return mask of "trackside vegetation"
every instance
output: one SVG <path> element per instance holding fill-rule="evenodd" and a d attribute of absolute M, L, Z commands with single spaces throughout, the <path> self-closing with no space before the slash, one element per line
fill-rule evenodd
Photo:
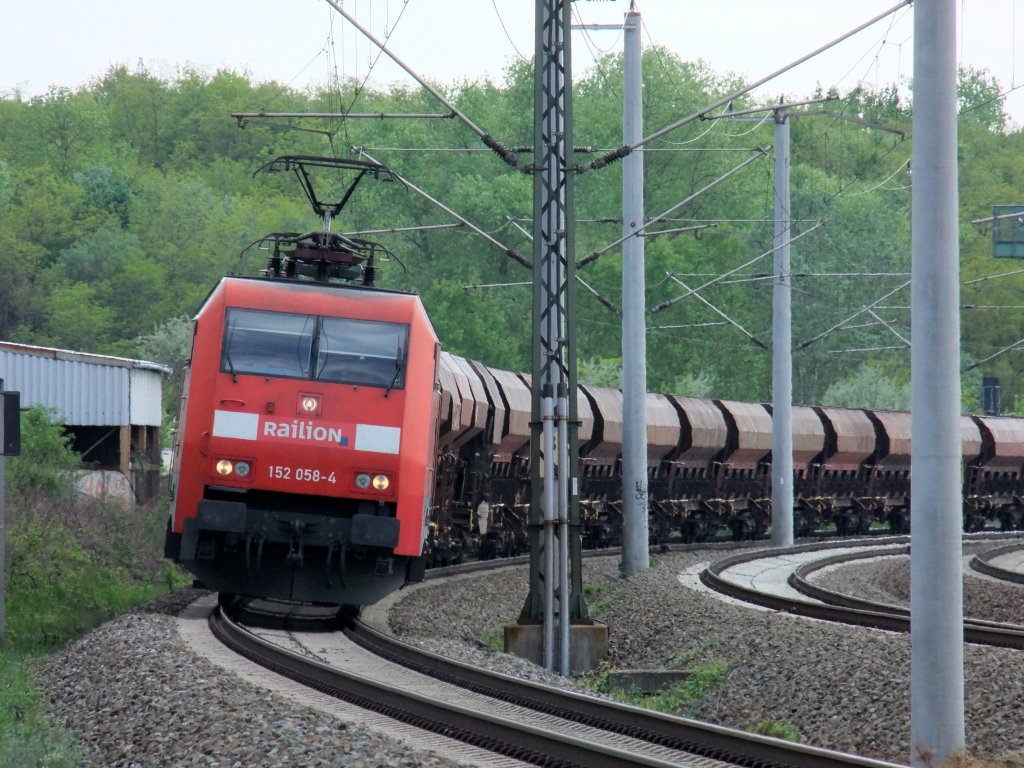
<path fill-rule="evenodd" d="M 308 119 L 273 125 L 254 119 L 241 131 L 231 112 L 337 113 L 429 114 L 439 107 L 423 90 L 335 80 L 304 91 L 231 72 L 182 68 L 172 77 L 157 76 L 140 65 L 112 67 L 77 89 L 55 87 L 42 96 L 0 92 L 0 272 L 0 340 L 156 360 L 179 370 L 193 313 L 216 281 L 228 273 L 252 275 L 266 265 L 267 251 L 246 247 L 270 232 L 307 232 L 317 221 L 290 174 L 252 174 L 278 155 L 372 156 L 491 236 L 488 242 L 401 183 L 361 187 L 337 218 L 335 231 L 370 231 L 396 258 L 380 261 L 379 286 L 418 292 L 446 349 L 504 370 L 530 369 L 531 272 L 509 254 L 529 255 L 533 190 L 527 154 L 516 169 L 489 153 L 459 121 Z M 903 409 L 909 404 L 909 275 L 912 90 L 901 83 L 846 92 L 786 94 L 788 101 L 835 95 L 835 102 L 791 110 L 792 243 L 794 399 L 797 403 Z M 645 147 L 647 217 L 674 211 L 652 227 L 645 248 L 649 390 L 763 403 L 770 398 L 773 217 L 772 161 L 773 121 L 767 112 L 764 122 L 694 121 Z M 1004 413 L 1013 408 L 1024 370 L 1024 357 L 1010 353 L 1019 337 L 1016 305 L 1024 275 L 993 255 L 991 230 L 970 223 L 992 215 L 993 205 L 1024 204 L 1024 132 L 1001 110 L 1005 88 L 988 71 L 959 72 L 959 179 L 964 408 L 978 408 L 982 375 L 999 377 Z M 580 268 L 576 326 L 581 381 L 617 387 L 621 376 L 621 251 L 613 248 Z M 644 52 L 644 120 L 648 133 L 667 126 L 739 88 L 742 82 L 661 48 Z M 532 145 L 532 62 L 516 62 L 497 80 L 465 80 L 441 87 L 451 102 L 507 148 Z M 621 144 L 622 61 L 610 54 L 574 79 L 574 127 L 580 167 Z M 621 236 L 621 166 L 576 174 L 576 259 L 599 253 Z M 717 185 L 712 184 L 750 156 L 758 159 Z M 178 379 L 170 379 L 165 404 L 173 410 Z M 744 96 L 732 105 L 736 111 L 760 106 Z"/>
<path fill-rule="evenodd" d="M 152 597 L 188 583 L 161 555 L 166 508 L 126 508 L 85 498 L 74 491 L 72 470 L 82 467 L 80 457 L 71 450 L 60 421 L 41 408 L 35 408 L 22 413 L 22 455 L 6 459 L 7 502 L 6 507 L 7 570 L 6 632 L 0 645 L 0 765 L 69 767 L 81 764 L 80 755 L 72 739 L 45 718 L 45 704 L 34 690 L 32 669 L 62 647 L 103 623 Z"/>

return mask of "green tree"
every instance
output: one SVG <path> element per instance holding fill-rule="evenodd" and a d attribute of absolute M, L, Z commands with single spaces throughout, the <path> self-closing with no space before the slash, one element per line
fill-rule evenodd
<path fill-rule="evenodd" d="M 849 375 L 833 384 L 827 389 L 822 398 L 822 405 L 851 408 L 866 408 L 899 411 L 910 411 L 910 383 L 908 379 L 900 380 L 893 378 L 878 366 L 869 362 L 862 365 Z"/>
<path fill-rule="evenodd" d="M 137 337 L 135 341 L 136 354 L 147 360 L 160 363 L 171 368 L 173 374 L 164 381 L 163 401 L 168 423 L 172 422 L 176 416 L 182 392 L 183 380 L 183 369 L 191 354 L 193 334 L 192 320 L 184 315 L 174 317 L 156 324 L 150 333 Z"/>
<path fill-rule="evenodd" d="M 171 143 L 167 135 L 169 131 L 167 114 L 170 97 L 170 85 L 151 75 L 143 67 L 132 74 L 124 65 L 110 68 L 93 86 L 93 93 L 97 101 L 104 106 L 109 116 L 110 129 L 115 141 L 122 142 L 133 151 L 140 162 L 150 166 L 160 168 L 165 164 L 170 153 Z"/>
<path fill-rule="evenodd" d="M 74 92 L 66 88 L 51 87 L 47 95 L 33 100 L 32 109 L 34 119 L 31 124 L 50 164 L 61 179 L 68 179 L 74 170 L 84 167 L 92 160 L 107 152 L 108 142 L 106 115 L 87 92 Z"/>
<path fill-rule="evenodd" d="M 972 67 L 959 67 L 958 72 L 958 99 L 959 125 L 972 124 L 979 125 L 990 131 L 1003 132 L 1007 125 L 1007 118 L 1003 110 L 1004 98 L 1002 89 L 997 79 L 986 70 L 979 70 Z"/>
<path fill-rule="evenodd" d="M 30 342 L 90 352 L 102 351 L 111 339 L 111 332 L 115 324 L 114 312 L 96 301 L 97 289 L 89 284 L 60 279 L 43 302 L 39 332 L 32 333 Z"/>

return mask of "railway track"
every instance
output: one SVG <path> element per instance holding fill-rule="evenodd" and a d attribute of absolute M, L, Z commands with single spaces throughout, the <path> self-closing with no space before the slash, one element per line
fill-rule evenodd
<path fill-rule="evenodd" d="M 891 537 L 867 546 L 861 541 L 835 542 L 799 546 L 783 551 L 763 551 L 742 553 L 725 557 L 710 564 L 701 574 L 701 581 L 711 589 L 741 600 L 775 610 L 807 617 L 898 632 L 910 632 L 910 612 L 906 607 L 871 601 L 824 589 L 811 582 L 810 575 L 825 568 L 871 558 L 908 555 L 910 551 L 910 537 Z M 822 552 L 822 557 L 809 559 L 794 567 L 788 578 L 789 586 L 810 600 L 761 591 L 740 584 L 725 575 L 730 569 L 759 560 L 766 560 L 794 554 L 804 554 Z M 965 642 L 1024 650 L 1024 626 L 966 618 L 963 623 Z M 987 566 L 990 575 L 997 573 L 1003 578 L 1024 583 L 1024 576 L 990 565 L 989 561 L 1001 555 L 1021 549 L 1024 544 L 1018 539 L 1014 544 L 1006 544 L 1004 538 L 1000 545 L 973 557 L 970 565 L 981 572 Z M 983 539 L 965 537 L 976 545 Z"/>
<path fill-rule="evenodd" d="M 495 760 L 470 760 L 475 765 L 742 765 L 747 766 L 888 765 L 689 721 L 490 673 L 408 646 L 357 622 L 341 633 L 309 633 L 310 624 L 293 622 L 262 639 L 217 619 L 219 637 L 239 633 L 244 639 L 227 641 L 253 660 L 269 653 L 269 661 L 258 662 L 317 689 L 417 728 L 461 740 L 493 755 Z M 804 561 L 792 568 L 790 587 L 803 593 L 799 602 L 762 596 L 736 595 L 781 611 L 901 631 L 908 627 L 905 608 L 872 603 L 821 590 L 812 582 L 812 574 L 822 568 L 866 558 L 908 553 L 909 538 L 881 538 L 868 551 L 863 539 L 847 543 L 831 540 L 794 548 Z M 984 622 L 968 622 L 968 640 L 1020 648 L 1023 628 Z M 707 571 L 727 575 L 729 565 L 780 554 L 764 549 L 757 553 L 724 553 Z M 442 568 L 427 575 L 434 579 L 516 564 L 507 559 Z M 979 553 L 983 559 L 996 559 L 996 550 L 991 547 Z M 1011 546 L 1005 536 L 999 537 L 998 550 L 1003 552 Z M 976 537 L 969 539 L 975 549 L 986 544 Z M 298 673 L 287 671 L 298 664 Z"/>
<path fill-rule="evenodd" d="M 1024 543 L 1018 542 L 1014 544 L 1004 545 L 983 551 L 974 555 L 970 561 L 970 567 L 980 573 L 1003 581 L 1024 584 L 1024 575 L 1019 571 L 1002 567 L 997 561 L 1005 557 L 1024 550 Z"/>
<path fill-rule="evenodd" d="M 262 637 L 218 611 L 211 616 L 211 627 L 218 638 L 237 652 L 274 671 L 346 701 L 406 723 L 465 742 L 532 766 L 677 766 L 681 765 L 822 768 L 829 766 L 857 766 L 881 768 L 890 764 L 708 725 L 483 671 L 409 646 L 357 622 L 345 630 L 344 642 L 326 643 L 324 634 L 285 632 Z"/>

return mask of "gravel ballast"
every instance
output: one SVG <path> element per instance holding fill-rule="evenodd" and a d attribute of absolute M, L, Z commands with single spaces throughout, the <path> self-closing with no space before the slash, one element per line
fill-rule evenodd
<path fill-rule="evenodd" d="M 746 730 L 769 723 L 795 729 L 804 743 L 905 763 L 909 755 L 910 637 L 873 630 L 828 624 L 740 605 L 708 594 L 695 579 L 700 564 L 719 556 L 706 551 L 658 556 L 652 568 L 626 581 L 619 578 L 617 558 L 588 559 L 584 565 L 588 604 L 594 618 L 609 625 L 609 669 L 726 668 L 725 678 L 686 715 Z M 446 766 L 458 764 L 430 752 L 418 751 L 384 734 L 352 726 L 253 686 L 195 654 L 177 634 L 175 615 L 198 595 L 185 590 L 108 623 L 53 657 L 37 676 L 53 717 L 78 739 L 91 766 Z M 523 661 L 487 649 L 503 624 L 516 621 L 526 595 L 526 569 L 519 567 L 439 584 L 425 584 L 400 594 L 387 616 L 394 632 L 438 652 L 517 675 L 547 681 L 561 679 Z M 991 757 L 1024 750 L 1018 707 L 1024 693 L 1024 654 L 1011 650 L 966 646 L 965 667 L 968 748 L 974 757 Z M 838 568 L 815 580 L 830 587 L 895 604 L 906 602 L 908 559 L 898 558 Z M 1024 623 L 1023 587 L 966 577 L 965 604 L 974 618 Z"/>

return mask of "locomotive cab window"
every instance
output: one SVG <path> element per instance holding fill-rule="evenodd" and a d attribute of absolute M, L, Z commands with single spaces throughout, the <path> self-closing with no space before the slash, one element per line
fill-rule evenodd
<path fill-rule="evenodd" d="M 305 315 L 242 309 L 228 309 L 227 319 L 221 364 L 221 369 L 226 372 L 302 378 L 307 378 L 310 373 L 310 363 L 315 327 L 315 318 Z"/>
<path fill-rule="evenodd" d="M 403 389 L 410 328 L 405 324 L 323 317 L 257 310 L 230 308 L 228 312 L 220 369 L 226 373 L 308 379 L 394 389 Z"/>
<path fill-rule="evenodd" d="M 403 324 L 323 317 L 318 338 L 316 369 L 316 379 L 321 380 L 398 389 L 403 389 L 409 327 Z"/>

